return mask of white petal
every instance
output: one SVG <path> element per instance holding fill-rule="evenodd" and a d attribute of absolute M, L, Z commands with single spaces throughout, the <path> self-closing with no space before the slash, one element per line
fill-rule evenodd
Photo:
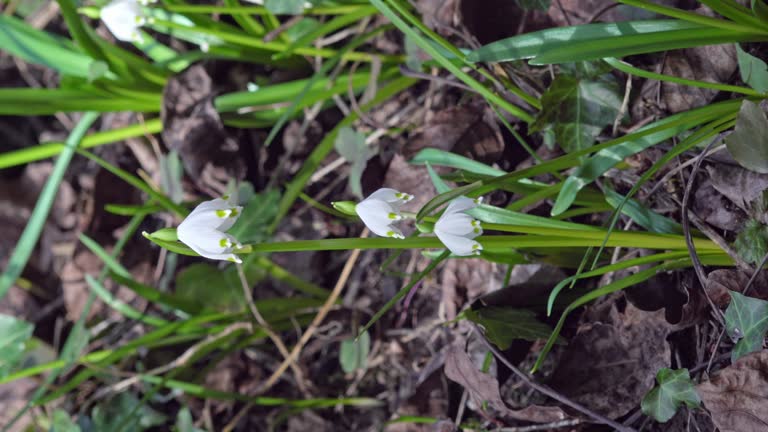
<path fill-rule="evenodd" d="M 214 229 L 195 226 L 183 226 L 181 224 L 177 230 L 178 239 L 200 255 L 209 259 L 226 260 L 236 262 L 242 262 L 237 256 L 232 253 L 234 247 L 239 245 L 236 239 L 230 235 L 221 232 Z"/>
<path fill-rule="evenodd" d="M 125 41 L 132 41 L 138 33 L 137 31 L 143 18 L 143 14 L 140 4 L 135 0 L 114 0 L 110 3 L 101 9 L 100 15 L 102 20 L 108 29 L 118 40 Z"/>
<path fill-rule="evenodd" d="M 369 198 L 357 204 L 355 208 L 358 215 L 367 227 L 376 234 L 383 237 L 391 237 L 402 238 L 402 233 L 390 224 L 402 218 L 395 212 L 391 205 L 384 201 Z"/>
<path fill-rule="evenodd" d="M 479 254 L 482 249 L 482 245 L 477 241 L 467 238 L 442 232 L 435 231 L 435 233 L 443 244 L 455 255 L 460 256 L 466 256 Z"/>
<path fill-rule="evenodd" d="M 446 211 L 438 220 L 435 224 L 435 232 L 441 231 L 442 232 L 465 237 L 473 238 L 481 234 L 482 230 L 479 222 L 478 222 L 470 216 L 464 213 L 449 213 Z"/>
<path fill-rule="evenodd" d="M 401 206 L 414 198 L 414 196 L 409 194 L 400 192 L 390 188 L 380 188 L 369 196 L 366 200 L 371 199 L 384 201 L 391 205 L 395 212 L 399 212 Z"/>
<path fill-rule="evenodd" d="M 475 208 L 482 199 L 475 200 L 467 197 L 461 196 L 451 201 L 445 211 L 446 214 L 466 211 Z"/>
<path fill-rule="evenodd" d="M 183 224 L 212 228 L 221 231 L 227 231 L 236 222 L 242 212 L 242 206 L 230 206 L 228 202 L 222 199 L 217 199 L 206 201 L 198 205 L 182 223 Z"/>

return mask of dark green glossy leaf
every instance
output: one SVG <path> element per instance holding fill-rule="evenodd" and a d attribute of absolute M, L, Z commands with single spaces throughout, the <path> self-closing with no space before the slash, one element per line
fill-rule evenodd
<path fill-rule="evenodd" d="M 756 264 L 760 262 L 764 256 L 768 253 L 768 227 L 750 218 L 745 224 L 743 229 L 737 236 L 733 245 L 736 252 L 747 262 Z"/>
<path fill-rule="evenodd" d="M 509 348 L 512 342 L 517 339 L 532 341 L 548 338 L 552 331 L 550 327 L 536 319 L 536 314 L 531 310 L 494 307 L 488 307 L 475 310 L 468 310 L 464 312 L 466 318 L 482 326 L 485 330 L 486 337 L 502 350 Z"/>
<path fill-rule="evenodd" d="M 654 418 L 658 422 L 665 423 L 673 417 L 681 404 L 685 404 L 690 407 L 696 407 L 701 404 L 701 400 L 691 380 L 687 369 L 674 370 L 666 368 L 662 368 L 658 373 L 656 378 L 658 383 L 642 400 L 641 405 L 643 413 Z"/>
<path fill-rule="evenodd" d="M 618 113 L 622 103 L 617 82 L 612 76 L 606 75 L 593 80 L 581 79 L 566 75 L 559 75 L 541 98 L 543 108 L 531 126 L 531 131 L 541 131 L 550 126 L 554 132 L 557 142 L 565 151 L 570 153 L 588 148 L 594 144 L 596 138 L 604 127 L 613 123 Z"/>
<path fill-rule="evenodd" d="M 730 290 L 731 302 L 725 312 L 725 319 L 727 334 L 734 340 L 738 340 L 731 354 L 731 360 L 734 362 L 745 355 L 761 350 L 766 332 L 768 328 L 768 302 L 759 299 L 746 296 Z"/>

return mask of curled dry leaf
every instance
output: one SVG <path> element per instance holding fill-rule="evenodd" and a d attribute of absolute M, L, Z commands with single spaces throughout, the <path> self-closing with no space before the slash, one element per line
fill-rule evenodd
<path fill-rule="evenodd" d="M 167 147 L 178 152 L 188 174 L 194 179 L 199 178 L 208 163 L 226 167 L 233 177 L 240 177 L 244 172 L 244 166 L 241 158 L 233 156 L 238 149 L 237 142 L 228 136 L 221 119 L 213 103 L 215 92 L 213 82 L 203 66 L 193 65 L 178 75 L 169 79 L 163 91 L 163 100 L 161 112 L 163 127 L 162 138 Z"/>
<path fill-rule="evenodd" d="M 715 424 L 723 432 L 762 432 L 768 428 L 768 351 L 763 350 L 743 357 L 730 366 L 718 372 L 712 379 L 697 386 L 697 391 L 701 397 Z"/>
<path fill-rule="evenodd" d="M 508 408 L 501 398 L 498 381 L 489 375 L 481 372 L 473 363 L 468 354 L 457 346 L 452 346 L 447 350 L 445 362 L 445 373 L 448 378 L 464 387 L 477 407 L 485 404 L 499 411 L 503 415 L 520 420 L 542 423 L 548 423 L 563 420 L 568 416 L 558 407 L 532 405 L 520 410 L 515 410 Z"/>
<path fill-rule="evenodd" d="M 762 196 L 764 190 L 768 189 L 768 174 L 761 174 L 736 166 L 721 164 L 715 164 L 707 167 L 711 182 L 714 188 L 729 199 L 743 210 L 749 211 L 751 206 L 749 204 L 758 198 Z"/>

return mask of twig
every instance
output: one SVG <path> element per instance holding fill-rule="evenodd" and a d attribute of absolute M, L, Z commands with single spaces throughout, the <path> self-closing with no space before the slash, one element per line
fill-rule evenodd
<path fill-rule="evenodd" d="M 684 194 L 681 208 L 682 212 L 681 216 L 686 245 L 690 255 L 696 274 L 701 286 L 701 289 L 711 308 L 713 313 L 720 324 L 723 324 L 722 312 L 717 308 L 707 292 L 707 276 L 704 272 L 703 266 L 697 253 L 692 241 L 688 211 L 688 203 L 695 179 L 702 162 L 705 158 L 709 150 L 715 141 L 714 140 L 709 143 L 705 149 L 697 158 L 687 183 Z"/>
<path fill-rule="evenodd" d="M 632 75 L 628 74 L 626 83 L 625 87 L 625 91 L 623 101 L 613 123 L 612 134 L 614 137 L 617 135 L 617 131 L 622 119 L 628 110 L 628 106 L 630 98 L 630 94 L 632 89 Z"/>
<path fill-rule="evenodd" d="M 289 353 L 286 346 L 278 334 L 274 332 L 269 324 L 260 313 L 254 302 L 250 286 L 245 275 L 242 264 L 237 263 L 236 266 L 238 274 L 246 301 L 251 312 L 255 319 L 275 345 L 284 359 L 289 359 Z M 306 387 L 302 371 L 294 361 L 290 361 L 290 366 L 295 376 L 299 388 L 302 393 L 306 395 L 309 393 Z"/>
<path fill-rule="evenodd" d="M 578 419 L 570 419 L 544 424 L 540 424 L 521 427 L 508 427 L 499 429 L 499 432 L 528 432 L 541 431 L 576 426 L 582 423 L 582 420 L 577 418 Z"/>
<path fill-rule="evenodd" d="M 505 358 L 503 354 L 486 339 L 476 324 L 473 324 L 477 333 L 480 334 L 480 340 L 483 345 L 493 353 L 495 357 L 515 374 L 527 385 L 533 389 L 557 401 L 578 411 L 594 420 L 595 422 L 604 424 L 609 426 L 620 432 L 634 432 L 635 429 L 620 424 L 574 401 L 550 388 L 535 381 L 512 364 Z"/>
<path fill-rule="evenodd" d="M 304 346 L 309 340 L 322 322 L 340 295 L 355 264 L 360 254 L 360 249 L 354 249 L 345 264 L 334 288 L 303 335 L 283 362 L 261 386 L 256 390 L 255 394 L 260 394 L 269 390 L 279 378 L 283 375 L 286 370 L 296 359 Z M 249 402 L 222 430 L 222 432 L 231 432 L 240 420 L 253 406 L 253 402 Z M 366 227 L 359 237 L 366 238 L 369 232 Z"/>

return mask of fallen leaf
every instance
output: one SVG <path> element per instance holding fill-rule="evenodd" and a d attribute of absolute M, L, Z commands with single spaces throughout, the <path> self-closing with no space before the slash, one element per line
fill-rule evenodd
<path fill-rule="evenodd" d="M 609 418 L 616 418 L 624 415 L 637 406 L 641 399 L 654 385 L 656 371 L 670 364 L 670 348 L 665 339 L 670 329 L 665 320 L 663 311 L 648 313 L 628 305 L 624 313 L 616 316 L 612 324 L 598 322 L 583 325 L 577 334 L 568 344 L 550 382 L 551 387 Z"/>
<path fill-rule="evenodd" d="M 9 383 L 0 385 L 0 404 L 3 408 L 0 412 L 0 425 L 8 425 L 15 415 L 23 409 L 33 394 L 35 390 L 39 387 L 39 383 L 34 378 L 22 378 Z M 32 412 L 28 411 L 8 432 L 23 432 L 31 429 L 33 420 Z"/>
<path fill-rule="evenodd" d="M 738 340 L 731 353 L 732 362 L 748 354 L 762 349 L 763 341 L 768 330 L 768 302 L 755 298 L 746 296 L 731 290 L 731 303 L 725 311 L 725 323 L 728 334 L 734 341 Z"/>
<path fill-rule="evenodd" d="M 445 373 L 448 378 L 464 387 L 477 407 L 487 404 L 505 415 L 516 419 L 540 423 L 546 423 L 559 421 L 568 417 L 559 407 L 533 405 L 519 410 L 513 410 L 507 407 L 501 398 L 498 381 L 489 375 L 478 370 L 467 353 L 456 346 L 450 346 L 446 352 L 445 367 Z"/>
<path fill-rule="evenodd" d="M 419 0 L 415 2 L 416 8 L 419 12 L 424 23 L 430 28 L 445 36 L 452 35 L 452 29 L 456 27 L 454 20 L 456 15 L 458 0 Z"/>
<path fill-rule="evenodd" d="M 725 138 L 726 146 L 731 155 L 743 167 L 759 173 L 768 173 L 768 121 L 763 110 L 760 106 L 748 100 L 744 100 L 740 109 L 734 131 Z"/>
<path fill-rule="evenodd" d="M 719 192 L 724 195 L 743 210 L 750 211 L 750 203 L 762 196 L 763 192 L 768 188 L 768 174 L 760 174 L 740 167 L 723 164 L 715 164 L 706 167 L 713 187 Z"/>
<path fill-rule="evenodd" d="M 708 381 L 697 386 L 697 391 L 703 401 L 705 408 L 710 412 L 712 419 L 721 432 L 764 432 L 768 424 L 768 351 L 761 351 L 743 357 L 730 366 L 720 371 Z"/>
<path fill-rule="evenodd" d="M 699 396 L 696 392 L 687 369 L 674 370 L 667 368 L 662 368 L 657 375 L 657 379 L 658 385 L 651 390 L 643 399 L 641 405 L 643 413 L 652 417 L 659 422 L 665 423 L 673 417 L 681 404 L 685 404 L 690 407 L 697 407 L 702 402 Z"/>
<path fill-rule="evenodd" d="M 163 125 L 162 137 L 165 144 L 169 149 L 177 151 L 188 174 L 194 179 L 199 179 L 206 165 L 211 164 L 226 167 L 233 177 L 240 178 L 244 172 L 244 166 L 241 158 L 235 156 L 238 147 L 237 142 L 229 137 L 218 113 L 213 104 L 215 93 L 212 80 L 202 65 L 193 65 L 178 75 L 169 79 L 163 91 L 163 101 L 161 109 L 161 117 Z"/>
<path fill-rule="evenodd" d="M 436 148 L 448 151 L 472 158 L 481 162 L 490 164 L 497 162 L 504 149 L 503 140 L 495 123 L 486 118 L 486 111 L 481 105 L 473 103 L 448 108 L 435 112 L 432 118 L 410 138 L 403 150 L 403 155 L 410 160 L 416 153 L 425 148 Z"/>
<path fill-rule="evenodd" d="M 708 223 L 722 229 L 730 231 L 740 231 L 743 226 L 746 217 L 745 213 L 722 194 L 717 191 L 710 180 L 707 179 L 701 182 L 694 195 L 693 210 L 698 216 Z"/>

